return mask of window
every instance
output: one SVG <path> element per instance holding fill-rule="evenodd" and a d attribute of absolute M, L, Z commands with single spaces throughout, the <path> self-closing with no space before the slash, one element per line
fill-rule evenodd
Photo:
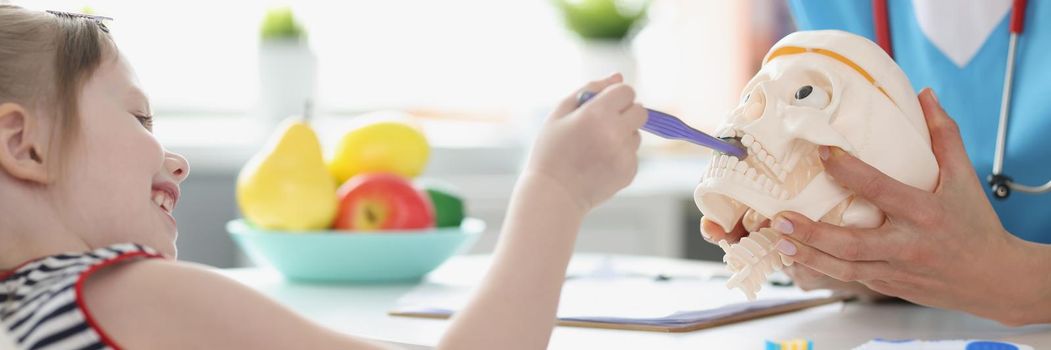
<path fill-rule="evenodd" d="M 310 45 L 318 58 L 317 113 L 342 115 L 387 108 L 468 111 L 527 111 L 531 114 L 541 114 L 561 97 L 581 85 L 591 64 L 581 60 L 587 56 L 578 39 L 566 29 L 552 1 L 426 0 L 343 1 L 297 0 L 290 5 L 307 32 Z M 116 18 L 110 27 L 122 51 L 136 69 L 159 117 L 191 115 L 249 115 L 257 111 L 259 86 L 259 27 L 266 10 L 284 3 L 245 0 L 213 1 L 50 0 L 17 2 L 31 8 L 77 11 L 88 5 L 98 14 Z M 750 20 L 749 9 L 769 14 L 770 2 L 782 5 L 780 0 L 757 0 L 741 2 L 715 2 L 683 0 L 654 0 L 650 10 L 650 22 L 633 41 L 641 102 L 677 114 L 703 130 L 712 130 L 738 99 L 738 93 L 771 41 L 757 42 L 756 37 L 772 36 Z M 786 21 L 782 12 L 773 22 Z M 474 113 L 483 116 L 507 113 Z"/>
<path fill-rule="evenodd" d="M 318 58 L 318 108 L 328 111 L 358 111 L 396 107 L 483 108 L 546 102 L 560 96 L 579 82 L 573 38 L 567 35 L 554 8 L 548 1 L 424 0 L 342 1 L 302 0 L 290 4 L 297 17 L 305 26 L 311 47 Z M 267 9 L 281 4 L 251 1 L 135 1 L 101 0 L 87 2 L 59 0 L 21 4 L 33 8 L 77 11 L 88 5 L 98 14 L 113 17 L 112 33 L 148 91 L 158 113 L 233 112 L 252 112 L 258 91 L 258 65 L 259 25 Z"/>

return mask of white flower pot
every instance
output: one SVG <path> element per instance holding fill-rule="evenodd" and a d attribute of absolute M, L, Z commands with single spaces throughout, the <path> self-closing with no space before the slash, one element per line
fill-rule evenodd
<path fill-rule="evenodd" d="M 626 83 L 632 84 L 636 82 L 637 74 L 636 70 L 637 63 L 629 41 L 603 40 L 580 40 L 581 70 L 584 82 L 603 78 L 614 72 L 620 72 L 624 77 Z"/>
<path fill-rule="evenodd" d="M 289 116 L 302 115 L 308 103 L 314 104 L 317 77 L 316 58 L 304 40 L 264 40 L 261 44 L 259 54 L 260 93 L 259 98 L 260 117 L 266 122 L 274 125 L 281 120 Z"/>

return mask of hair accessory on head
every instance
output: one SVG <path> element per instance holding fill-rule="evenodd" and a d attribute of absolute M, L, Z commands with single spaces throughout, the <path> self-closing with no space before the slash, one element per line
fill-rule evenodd
<path fill-rule="evenodd" d="M 74 18 L 82 18 L 92 20 L 100 27 L 100 29 L 109 34 L 109 28 L 102 22 L 106 20 L 113 21 L 114 19 L 110 17 L 77 13 L 61 11 L 53 10 L 46 10 L 46 12 L 59 16 Z"/>

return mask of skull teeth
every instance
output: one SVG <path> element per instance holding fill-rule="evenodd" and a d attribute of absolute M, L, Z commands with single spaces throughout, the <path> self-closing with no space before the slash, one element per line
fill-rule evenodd
<path fill-rule="evenodd" d="M 754 140 L 754 138 L 752 135 L 746 134 L 741 139 L 742 144 L 747 147 L 749 147 L 753 144 Z"/>
<path fill-rule="evenodd" d="M 754 190 L 758 194 L 765 194 L 771 200 L 787 201 L 806 188 L 806 184 L 822 171 L 811 157 L 817 157 L 816 150 L 797 147 L 785 150 L 777 149 L 784 159 L 779 159 L 754 136 L 737 130 L 733 133 L 740 136 L 740 141 L 748 150 L 748 156 L 743 160 L 722 153 L 714 157 L 698 189 L 700 201 L 714 201 L 707 204 L 719 205 L 730 210 L 713 207 L 725 226 L 731 223 L 740 224 L 751 233 L 734 245 L 722 240 L 719 245 L 725 252 L 724 260 L 733 274 L 726 287 L 739 289 L 750 299 L 754 299 L 770 274 L 792 264 L 792 259 L 777 252 L 773 245 L 781 238 L 779 234 L 765 226 L 768 219 L 747 203 L 739 202 L 741 197 L 751 201 L 762 201 L 762 196 L 739 196 L 731 194 L 709 197 L 702 194 L 717 187 L 727 186 L 734 191 Z M 736 211 L 740 206 L 744 207 L 743 211 Z"/>
<path fill-rule="evenodd" d="M 727 178 L 746 183 L 754 189 L 775 198 L 783 197 L 787 197 L 788 193 L 781 185 L 779 181 L 768 176 L 763 171 L 759 171 L 747 162 L 738 160 L 734 157 L 725 155 L 719 155 L 713 161 L 712 165 L 707 171 L 702 181 L 709 181 L 715 179 Z"/>
<path fill-rule="evenodd" d="M 749 149 L 750 153 L 749 157 L 742 161 L 735 157 L 721 154 L 716 156 L 712 159 L 711 165 L 703 176 L 702 181 L 718 178 L 733 178 L 746 183 L 753 188 L 772 197 L 784 200 L 789 196 L 788 192 L 782 187 L 788 175 L 788 171 L 784 169 L 775 156 L 771 154 L 751 135 L 732 128 L 723 129 L 719 134 L 741 136 L 740 142 Z"/>
<path fill-rule="evenodd" d="M 726 126 L 716 131 L 715 135 L 720 138 L 741 137 L 742 134 L 743 133 L 729 126 Z"/>

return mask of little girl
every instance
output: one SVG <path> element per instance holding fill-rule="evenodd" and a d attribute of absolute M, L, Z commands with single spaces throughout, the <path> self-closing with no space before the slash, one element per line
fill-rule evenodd
<path fill-rule="evenodd" d="M 102 24 L 84 17 L 32 11 L 0 4 L 0 332 L 25 349 L 283 349 L 376 348 L 380 346 L 321 327 L 260 294 L 205 267 L 176 261 L 176 222 L 171 213 L 180 196 L 179 185 L 190 172 L 185 158 L 165 150 L 151 134 L 151 108 L 131 69 Z M 597 97 L 578 108 L 575 95 L 565 98 L 548 119 L 516 187 L 491 270 L 469 305 L 455 317 L 438 347 L 464 349 L 545 348 L 551 332 L 564 275 L 582 217 L 631 182 L 637 167 L 638 130 L 646 118 L 632 91 L 617 74 L 589 84 L 580 91 L 600 92 Z"/>

